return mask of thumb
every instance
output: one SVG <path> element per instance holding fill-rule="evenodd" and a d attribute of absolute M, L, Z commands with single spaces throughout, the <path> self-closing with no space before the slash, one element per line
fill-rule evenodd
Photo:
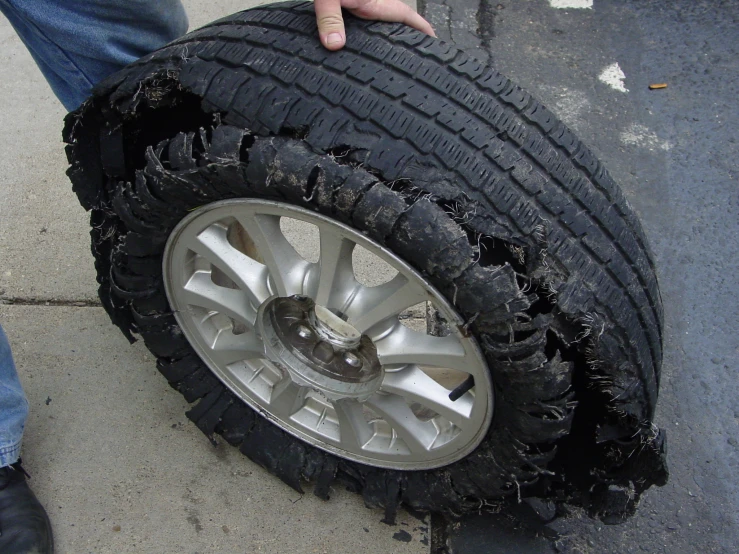
<path fill-rule="evenodd" d="M 325 47 L 330 50 L 337 50 L 342 48 L 345 43 L 345 33 L 344 24 L 341 11 L 341 0 L 315 0 L 314 4 L 320 40 Z"/>

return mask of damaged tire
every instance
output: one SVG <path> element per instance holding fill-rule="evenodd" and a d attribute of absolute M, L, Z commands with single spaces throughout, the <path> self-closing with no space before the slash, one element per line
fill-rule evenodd
<path fill-rule="evenodd" d="M 663 433 L 653 425 L 662 355 L 662 307 L 653 265 L 642 227 L 606 170 L 553 114 L 504 77 L 450 45 L 400 25 L 347 19 L 347 48 L 331 54 L 318 44 L 311 3 L 259 7 L 215 22 L 142 59 L 98 85 L 92 98 L 66 120 L 70 178 L 83 206 L 91 211 L 92 243 L 103 305 L 130 341 L 138 334 L 157 358 L 159 371 L 194 405 L 187 415 L 213 442 L 217 434 L 300 492 L 302 482 L 314 482 L 316 495 L 327 498 L 332 482 L 343 482 L 393 519 L 397 505 L 458 515 L 511 498 L 535 497 L 582 506 L 606 522 L 619 522 L 632 513 L 643 490 L 666 481 Z M 303 247 L 312 235 L 317 247 Z"/>

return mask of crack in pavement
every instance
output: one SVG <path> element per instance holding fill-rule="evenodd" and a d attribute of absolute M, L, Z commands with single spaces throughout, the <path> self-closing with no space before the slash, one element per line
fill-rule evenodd
<path fill-rule="evenodd" d="M 492 46 L 492 40 L 495 36 L 494 28 L 497 10 L 502 8 L 502 4 L 497 4 L 495 8 L 492 4 L 492 0 L 480 0 L 476 14 L 476 18 L 478 25 L 476 33 L 480 39 L 482 49 L 486 52 L 488 57 L 487 61 L 488 65 L 493 63 Z"/>
<path fill-rule="evenodd" d="M 434 28 L 438 38 L 447 41 L 452 41 L 451 18 L 451 8 L 446 4 L 446 0 L 444 0 L 440 3 L 423 4 L 423 10 L 422 14 Z"/>
<path fill-rule="evenodd" d="M 492 61 L 492 39 L 494 35 L 493 27 L 497 9 L 502 9 L 501 4 L 494 4 L 492 0 L 443 0 L 439 2 L 419 4 L 420 13 L 431 23 L 440 39 L 454 44 L 489 65 Z"/>
<path fill-rule="evenodd" d="M 87 307 L 102 307 L 101 301 L 97 300 L 83 299 L 71 300 L 37 297 L 39 298 L 29 297 L 14 297 L 2 296 L 0 299 L 0 305 L 35 306 Z"/>

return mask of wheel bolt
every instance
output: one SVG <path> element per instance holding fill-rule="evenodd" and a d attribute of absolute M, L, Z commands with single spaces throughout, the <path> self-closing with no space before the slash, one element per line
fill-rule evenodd
<path fill-rule="evenodd" d="M 311 329 L 308 327 L 304 325 L 299 325 L 297 328 L 297 333 L 301 338 L 306 339 L 311 338 L 313 334 Z"/>
<path fill-rule="evenodd" d="M 346 352 L 344 356 L 344 361 L 349 365 L 353 367 L 361 367 L 362 363 L 361 359 L 355 354 L 351 352 Z"/>

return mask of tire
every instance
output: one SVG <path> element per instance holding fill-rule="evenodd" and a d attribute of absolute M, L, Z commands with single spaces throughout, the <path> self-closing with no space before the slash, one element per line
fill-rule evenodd
<path fill-rule="evenodd" d="M 641 225 L 608 172 L 553 114 L 506 78 L 448 44 L 398 24 L 376 23 L 347 18 L 347 48 L 331 54 L 316 41 L 315 18 L 310 3 L 285 3 L 248 10 L 210 24 L 149 55 L 99 84 L 90 100 L 67 117 L 65 131 L 72 184 L 83 206 L 91 212 L 91 235 L 102 303 L 114 322 L 132 342 L 138 334 L 158 360 L 159 371 L 194 405 L 187 415 L 212 441 L 217 434 L 298 491 L 303 482 L 314 482 L 316 495 L 326 498 L 335 480 L 362 494 L 368 506 L 383 506 L 390 522 L 401 502 L 413 509 L 459 515 L 510 499 L 536 497 L 581 507 L 610 524 L 632 515 L 641 494 L 653 484 L 663 485 L 667 478 L 663 432 L 653 424 L 662 355 L 662 306 L 653 263 Z M 489 392 L 491 421 L 479 424 L 484 433 L 466 443 L 448 464 L 439 458 L 427 467 L 361 460 L 289 432 L 210 371 L 182 320 L 184 310 L 172 309 L 165 290 L 170 280 L 165 251 L 172 252 L 182 225 L 227 204 L 271 207 L 344 230 L 358 244 L 363 240 L 424 282 L 436 308 L 448 303 L 435 334 L 450 334 L 479 346 L 486 373 L 456 392 L 480 399 Z"/>

